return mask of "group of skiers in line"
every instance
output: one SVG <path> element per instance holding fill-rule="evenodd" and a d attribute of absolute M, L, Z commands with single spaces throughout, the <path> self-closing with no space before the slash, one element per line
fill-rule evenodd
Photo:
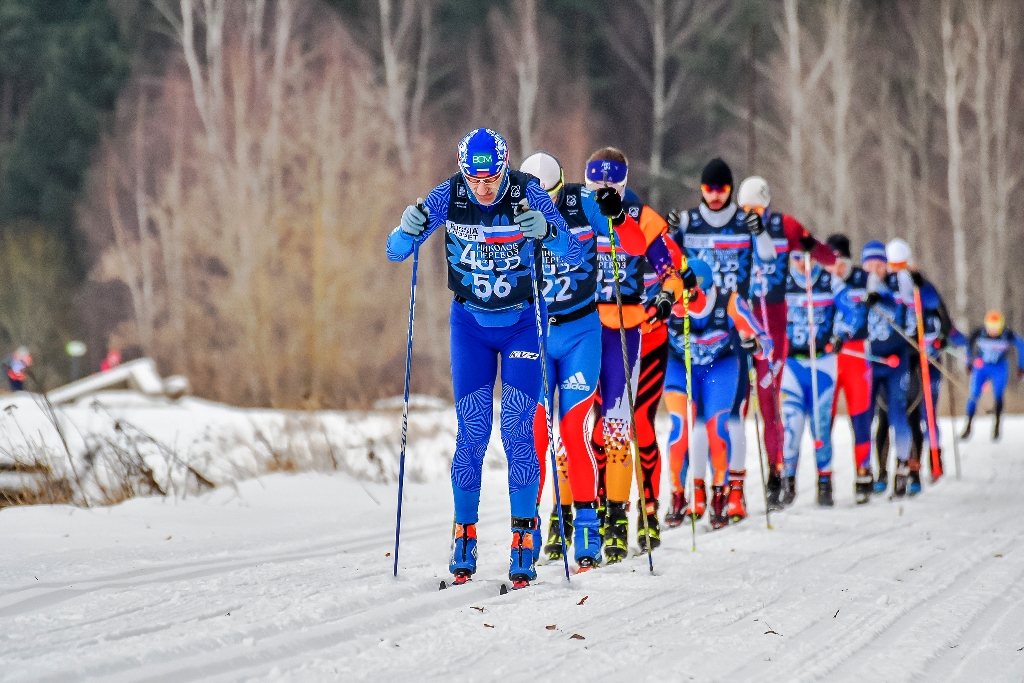
<path fill-rule="evenodd" d="M 389 260 L 404 261 L 439 227 L 445 232 L 449 287 L 454 295 L 450 316 L 452 373 L 458 429 L 451 474 L 456 513 L 449 569 L 459 584 L 476 571 L 478 510 L 483 459 L 492 427 L 494 382 L 501 367 L 500 432 L 508 463 L 512 540 L 509 575 L 515 588 L 534 580 L 541 547 L 540 495 L 550 452 L 557 452 L 556 504 L 543 550 L 556 559 L 570 545 L 580 571 L 623 559 L 628 551 L 628 514 L 634 474 L 639 486 L 637 543 L 643 552 L 660 545 L 659 499 L 662 460 L 653 426 L 663 393 L 672 420 L 668 446 L 672 499 L 663 521 L 669 528 L 707 516 L 714 530 L 745 518 L 746 437 L 743 422 L 749 404 L 762 422 L 767 507 L 777 511 L 794 502 L 800 445 L 806 423 L 815 445 L 818 505 L 833 506 L 831 434 L 839 391 L 843 391 L 854 430 L 857 504 L 889 489 L 889 434 L 892 427 L 896 456 L 891 495 L 919 494 L 926 437 L 932 481 L 943 475 L 935 413 L 948 344 L 966 345 L 971 384 L 966 437 L 982 387 L 990 383 L 996 396 L 996 439 L 1011 345 L 1017 348 L 1020 369 L 1024 344 L 994 310 L 967 340 L 954 329 L 936 288 L 916 270 L 906 241 L 867 242 L 854 266 L 849 238 L 839 233 L 820 243 L 793 217 L 772 210 L 768 183 L 756 175 L 735 186 L 730 167 L 713 158 L 702 171 L 700 205 L 662 217 L 627 188 L 628 162 L 623 152 L 607 146 L 590 155 L 583 184 L 566 182 L 564 169 L 552 155 L 540 151 L 512 170 L 504 138 L 484 127 L 468 133 L 458 145 L 459 171 L 406 211 L 386 242 Z M 877 471 L 871 465 L 872 422 L 876 424 Z M 556 403 L 559 440 L 550 444 Z"/>

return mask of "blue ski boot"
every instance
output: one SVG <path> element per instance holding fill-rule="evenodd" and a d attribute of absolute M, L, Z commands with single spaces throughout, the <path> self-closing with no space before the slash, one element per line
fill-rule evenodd
<path fill-rule="evenodd" d="M 476 570 L 477 558 L 477 540 L 475 524 L 456 524 L 449 569 L 454 576 L 453 585 L 459 585 L 468 581 Z"/>
<path fill-rule="evenodd" d="M 907 494 L 910 496 L 914 496 L 921 493 L 922 489 L 920 471 L 912 468 L 909 475 L 907 487 Z"/>
<path fill-rule="evenodd" d="M 534 519 L 512 517 L 511 522 L 512 539 L 510 559 L 509 577 L 513 584 L 513 588 L 525 587 L 536 578 L 535 559 L 533 543 L 534 537 Z"/>
<path fill-rule="evenodd" d="M 601 552 L 602 541 L 599 521 L 596 508 L 581 507 L 576 509 L 576 514 L 574 522 L 575 559 L 580 571 L 583 572 L 600 565 L 603 559 Z"/>

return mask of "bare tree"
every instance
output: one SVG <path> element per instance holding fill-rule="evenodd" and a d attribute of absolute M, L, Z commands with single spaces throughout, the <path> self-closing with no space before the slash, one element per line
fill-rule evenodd
<path fill-rule="evenodd" d="M 729 25 L 730 6 L 721 0 L 635 0 L 645 21 L 650 41 L 650 63 L 645 65 L 637 56 L 637 46 L 631 45 L 626 41 L 617 22 L 606 27 L 606 33 L 613 49 L 635 76 L 651 100 L 651 133 L 648 171 L 651 179 L 650 204 L 657 205 L 661 202 L 661 184 L 667 179 L 664 167 L 665 139 L 672 118 L 677 112 L 692 76 L 682 65 L 682 59 L 698 38 L 706 40 Z"/>
<path fill-rule="evenodd" d="M 959 111 L 964 99 L 966 89 L 965 66 L 968 44 L 955 22 L 953 0 L 941 0 L 941 23 L 943 70 L 945 78 L 944 101 L 948 146 L 947 187 L 950 216 L 953 232 L 954 290 L 954 315 L 961 324 L 965 323 L 968 307 L 968 293 L 967 289 L 968 269 L 966 246 L 963 164 L 963 146 Z"/>

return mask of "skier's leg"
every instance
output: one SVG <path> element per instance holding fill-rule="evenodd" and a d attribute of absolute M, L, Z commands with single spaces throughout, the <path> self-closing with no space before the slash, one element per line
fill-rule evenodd
<path fill-rule="evenodd" d="M 913 356 L 910 360 L 907 371 L 908 379 L 906 399 L 907 404 L 906 417 L 911 432 L 912 444 L 909 465 L 912 472 L 916 473 L 920 471 L 924 437 L 924 430 L 922 426 L 924 419 L 924 398 L 922 376 L 919 357 Z"/>
<path fill-rule="evenodd" d="M 755 360 L 758 386 L 758 402 L 764 426 L 765 444 L 771 472 L 780 472 L 783 468 L 784 428 L 781 413 L 781 394 L 782 370 L 788 353 L 787 320 L 787 305 L 783 303 L 766 305 L 768 330 L 774 345 L 773 357 L 774 369 L 767 360 Z M 745 373 L 742 373 L 742 381 L 747 382 Z M 760 319 L 760 309 L 754 315 Z"/>
<path fill-rule="evenodd" d="M 658 446 L 655 430 L 656 416 L 663 391 L 669 350 L 667 325 L 659 324 L 651 329 L 644 329 L 641 338 L 641 356 L 635 415 L 637 426 L 637 434 L 645 498 L 647 504 L 648 526 L 652 534 L 652 541 L 655 545 L 658 532 L 657 511 L 659 503 L 661 471 L 661 453 Z M 643 525 L 639 524 L 638 533 L 642 533 Z"/>
<path fill-rule="evenodd" d="M 876 457 L 878 462 L 878 482 L 887 482 L 890 445 L 889 398 L 889 376 L 897 371 L 880 364 L 872 364 L 873 381 L 872 379 L 874 415 L 876 419 L 875 440 Z"/>
<path fill-rule="evenodd" d="M 672 488 L 672 501 L 670 509 L 665 518 L 666 524 L 671 527 L 679 526 L 683 521 L 683 511 L 686 506 L 685 494 L 687 473 L 689 462 L 689 445 L 688 422 L 686 412 L 688 405 L 686 390 L 685 363 L 674 355 L 669 355 L 667 366 L 664 398 L 670 415 L 671 426 L 668 445 L 670 480 Z"/>
<path fill-rule="evenodd" d="M 731 447 L 729 459 L 730 478 L 735 474 L 742 476 L 745 472 L 745 466 L 747 453 L 745 427 L 743 421 L 748 403 L 750 388 L 748 376 L 751 359 L 747 353 L 741 353 L 736 356 L 737 372 L 736 387 L 728 418 L 728 429 L 731 436 Z"/>
<path fill-rule="evenodd" d="M 627 513 L 633 474 L 630 438 L 630 417 L 626 382 L 633 382 L 634 396 L 638 371 L 640 336 L 639 328 L 627 329 L 626 333 L 628 362 L 631 370 L 627 378 L 623 364 L 620 330 L 602 327 L 602 338 L 601 390 L 603 403 L 603 414 L 606 463 L 605 484 L 607 497 L 605 551 L 609 561 L 616 561 L 624 557 L 627 551 L 628 528 Z"/>
<path fill-rule="evenodd" d="M 994 414 L 993 439 L 996 440 L 1000 438 L 1000 427 L 1001 417 L 1003 410 L 1003 400 L 1004 394 L 1008 381 L 1008 361 L 1004 360 L 1003 362 L 997 365 L 991 366 L 990 375 L 993 393 L 995 399 Z"/>
<path fill-rule="evenodd" d="M 818 421 L 815 430 L 820 436 L 815 450 L 818 475 L 818 486 L 817 501 L 819 505 L 830 506 L 834 505 L 832 485 L 832 465 L 833 453 L 831 431 L 831 419 L 830 408 L 834 400 L 836 369 L 836 355 L 830 353 L 817 358 L 818 388 L 818 410 L 810 412 L 813 420 L 815 415 Z"/>
<path fill-rule="evenodd" d="M 790 358 L 786 362 L 782 379 L 782 412 L 785 429 L 785 439 L 784 443 L 785 463 L 784 475 L 789 478 L 796 475 L 801 441 L 803 434 L 806 411 L 809 403 L 805 398 L 804 382 L 800 380 L 805 375 L 809 383 L 809 370 L 803 367 L 798 360 Z"/>
<path fill-rule="evenodd" d="M 458 427 L 451 471 L 451 477 L 455 507 L 455 529 L 449 570 L 458 577 L 470 576 L 476 569 L 476 526 L 478 515 L 483 460 L 489 440 L 493 421 L 493 386 L 497 370 L 498 349 L 489 341 L 487 332 L 461 305 L 453 302 L 450 315 L 450 340 L 453 389 Z"/>
<path fill-rule="evenodd" d="M 703 413 L 705 417 L 709 451 L 712 468 L 711 524 L 714 529 L 726 526 L 731 516 L 741 520 L 746 514 L 741 500 L 744 471 L 733 472 L 733 454 L 737 448 L 731 440 L 733 423 L 730 417 L 736 403 L 738 377 L 742 376 L 740 370 L 741 356 L 728 356 L 714 361 L 708 368 L 700 384 Z M 737 499 L 733 516 L 730 512 L 731 492 L 726 489 L 734 475 Z M 744 427 L 740 421 L 740 431 Z"/>
<path fill-rule="evenodd" d="M 910 426 L 907 421 L 906 394 L 910 382 L 909 373 L 909 361 L 908 356 L 905 352 L 901 357 L 899 366 L 892 371 L 887 378 L 888 392 L 888 416 L 893 429 L 897 459 L 897 468 L 894 486 L 894 495 L 901 496 L 905 494 L 910 471 L 910 461 L 912 446 L 912 434 Z"/>

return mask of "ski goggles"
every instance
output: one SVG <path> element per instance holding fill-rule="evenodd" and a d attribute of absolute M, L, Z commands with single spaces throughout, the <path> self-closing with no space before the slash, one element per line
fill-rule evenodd
<path fill-rule="evenodd" d="M 481 185 L 490 186 L 500 183 L 503 177 L 504 170 L 497 173 L 485 176 L 471 176 L 464 173 L 463 176 L 467 184 L 479 186 Z"/>
<path fill-rule="evenodd" d="M 626 164 L 620 162 L 609 160 L 595 160 L 587 163 L 586 168 L 586 179 L 591 182 L 615 185 L 625 182 L 627 176 L 628 168 Z"/>
<path fill-rule="evenodd" d="M 709 194 L 728 194 L 731 190 L 731 186 L 727 184 L 725 185 L 712 185 L 702 184 L 701 189 L 702 193 Z"/>

